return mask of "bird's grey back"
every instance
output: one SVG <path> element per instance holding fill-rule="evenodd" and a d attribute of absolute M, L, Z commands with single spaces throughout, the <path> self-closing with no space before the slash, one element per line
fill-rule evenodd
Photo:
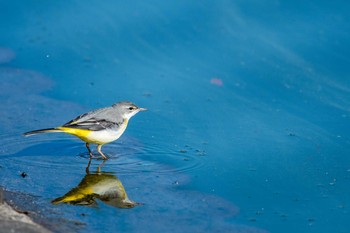
<path fill-rule="evenodd" d="M 112 107 L 107 107 L 98 109 L 85 113 L 66 123 L 65 125 L 73 124 L 77 124 L 88 121 L 93 119 L 98 121 L 99 120 L 104 120 L 109 122 L 118 123 L 123 121 L 122 115 L 119 112 L 118 108 L 115 108 L 111 106 Z"/>

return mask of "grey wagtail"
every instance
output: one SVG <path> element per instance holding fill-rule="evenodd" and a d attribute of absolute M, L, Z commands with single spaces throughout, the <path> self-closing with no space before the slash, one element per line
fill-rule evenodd
<path fill-rule="evenodd" d="M 67 193 L 63 196 L 50 201 L 54 204 L 64 203 L 76 205 L 98 205 L 97 199 L 105 203 L 105 204 L 120 208 L 133 208 L 133 207 L 142 204 L 133 201 L 129 199 L 125 189 L 119 178 L 112 173 L 99 171 L 102 164 L 98 167 L 97 172 L 90 173 L 89 168 L 91 162 L 90 158 L 88 166 L 86 169 L 86 173 L 85 177 L 81 180 L 77 187 L 73 188 Z"/>
<path fill-rule="evenodd" d="M 136 105 L 130 102 L 120 102 L 112 105 L 112 106 L 94 110 L 79 116 L 63 125 L 58 127 L 36 130 L 24 133 L 24 136 L 28 136 L 42 133 L 53 132 L 64 132 L 75 136 L 86 142 L 86 146 L 91 158 L 94 157 L 90 148 L 90 143 L 97 144 L 97 150 L 104 159 L 108 159 L 101 150 L 101 147 L 106 144 L 116 140 L 123 134 L 127 126 L 129 119 L 140 111 L 144 111 L 147 109 L 137 107 Z"/>

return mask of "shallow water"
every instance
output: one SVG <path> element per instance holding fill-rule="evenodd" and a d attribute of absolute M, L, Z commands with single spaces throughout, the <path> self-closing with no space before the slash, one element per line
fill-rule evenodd
<path fill-rule="evenodd" d="M 277 2 L 213 1 L 202 3 L 152 1 L 130 4 L 112 1 L 87 4 L 81 1 L 26 3 L 18 1 L 0 2 L 0 77 L 1 122 L 0 171 L 0 185 L 13 192 L 19 192 L 34 198 L 18 198 L 24 207 L 34 203 L 36 215 L 32 216 L 54 231 L 66 231 L 73 223 L 72 231 L 165 232 L 348 232 L 350 179 L 349 134 L 350 87 L 349 78 L 349 28 L 348 3 L 310 1 Z M 106 204 L 95 196 L 96 205 L 90 206 L 60 204 L 54 205 L 51 201 L 66 194 L 83 180 L 89 160 L 84 143 L 69 135 L 49 134 L 23 138 L 21 134 L 26 131 L 60 125 L 89 110 L 110 105 L 119 100 L 128 100 L 148 109 L 131 119 L 125 134 L 116 142 L 104 146 L 103 151 L 112 158 L 102 166 L 102 160 L 92 159 L 90 170 L 95 173 L 100 165 L 102 174 L 113 174 L 122 184 L 129 199 L 142 204 L 129 209 L 122 209 Z"/>

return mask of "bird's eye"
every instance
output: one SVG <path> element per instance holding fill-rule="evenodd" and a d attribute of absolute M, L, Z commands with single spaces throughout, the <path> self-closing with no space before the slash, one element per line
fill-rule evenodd
<path fill-rule="evenodd" d="M 133 107 L 129 107 L 129 110 L 133 110 L 135 108 Z"/>

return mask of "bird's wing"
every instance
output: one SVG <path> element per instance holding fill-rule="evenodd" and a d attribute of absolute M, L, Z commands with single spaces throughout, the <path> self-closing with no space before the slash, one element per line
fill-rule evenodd
<path fill-rule="evenodd" d="M 78 123 L 86 121 L 93 118 L 102 119 L 104 118 L 102 116 L 104 112 L 108 111 L 108 110 L 110 107 L 107 108 L 104 108 L 98 109 L 82 114 L 78 116 L 72 120 L 66 123 L 65 125 Z"/>
<path fill-rule="evenodd" d="M 106 107 L 108 108 L 103 108 L 99 109 L 86 113 L 83 114 L 68 122 L 63 125 L 63 127 L 77 128 L 82 129 L 86 129 L 95 131 L 104 129 L 112 127 L 117 127 L 122 123 L 122 119 L 118 119 L 118 117 L 115 111 L 112 107 Z"/>
<path fill-rule="evenodd" d="M 69 122 L 63 125 L 63 127 L 73 128 L 84 129 L 95 131 L 101 130 L 113 127 L 118 127 L 119 125 L 119 123 L 115 122 L 113 122 L 101 119 L 97 119 L 91 118 L 91 119 L 84 121 L 80 121 L 77 123 L 74 122 L 70 123 Z"/>

